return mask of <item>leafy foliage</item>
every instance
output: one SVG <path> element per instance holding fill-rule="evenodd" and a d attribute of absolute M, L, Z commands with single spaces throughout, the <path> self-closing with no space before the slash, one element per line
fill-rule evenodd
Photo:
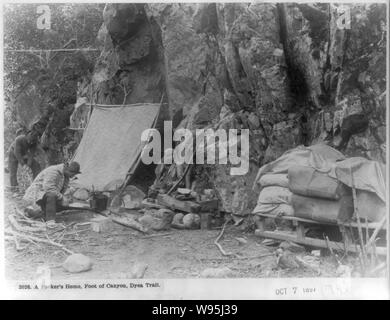
<path fill-rule="evenodd" d="M 36 113 L 38 118 L 48 114 L 56 114 L 66 106 L 75 102 L 78 82 L 84 77 L 89 77 L 100 51 L 42 51 L 56 49 L 97 48 L 96 37 L 102 22 L 102 15 L 104 4 L 48 4 L 51 15 L 51 28 L 42 30 L 37 28 L 37 20 L 41 13 L 37 13 L 38 4 L 4 4 L 4 90 L 7 109 L 12 109 L 7 113 L 14 116 L 6 116 L 5 131 L 11 134 L 17 126 L 27 126 L 23 119 L 30 120 L 32 113 Z M 19 123 L 15 127 L 15 117 Z"/>
<path fill-rule="evenodd" d="M 37 4 L 9 4 L 4 7 L 4 38 L 5 60 L 6 97 L 9 101 L 16 97 L 20 90 L 29 83 L 36 84 L 42 93 L 48 91 L 50 96 L 59 91 L 58 96 L 65 95 L 69 86 L 63 87 L 69 81 L 75 81 L 92 69 L 94 61 L 98 55 L 98 51 L 50 52 L 15 52 L 9 50 L 32 49 L 57 49 L 62 48 L 67 44 L 68 49 L 94 47 L 97 33 L 102 21 L 102 4 L 62 4 L 50 5 L 51 13 L 51 30 L 38 30 L 36 23 L 40 14 L 36 13 Z"/>

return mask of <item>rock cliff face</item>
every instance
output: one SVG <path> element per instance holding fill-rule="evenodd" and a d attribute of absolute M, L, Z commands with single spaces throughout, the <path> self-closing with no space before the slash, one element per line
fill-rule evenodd
<path fill-rule="evenodd" d="M 159 102 L 163 94 L 167 106 L 161 117 L 173 120 L 174 125 L 194 129 L 204 127 L 250 129 L 250 172 L 245 176 L 229 176 L 229 165 L 196 168 L 197 174 L 203 175 L 205 169 L 220 191 L 226 211 L 243 211 L 252 209 L 256 196 L 250 190 L 259 166 L 275 159 L 287 150 L 301 144 L 309 145 L 313 143 L 323 141 L 352 156 L 360 155 L 375 160 L 385 162 L 386 106 L 386 8 L 385 4 L 335 6 L 331 4 L 247 4 L 243 3 L 191 4 L 166 4 L 107 4 L 103 14 L 104 22 L 98 36 L 102 50 L 91 82 L 79 90 L 79 98 L 93 99 L 97 103 L 116 103 Z"/>

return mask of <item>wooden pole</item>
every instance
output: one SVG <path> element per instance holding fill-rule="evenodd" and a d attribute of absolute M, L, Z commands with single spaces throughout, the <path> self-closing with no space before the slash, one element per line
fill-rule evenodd
<path fill-rule="evenodd" d="M 388 217 L 384 216 L 375 229 L 373 233 L 370 238 L 366 244 L 366 248 L 368 249 L 372 244 L 373 243 L 375 243 L 376 236 L 377 236 L 379 232 L 383 227 L 385 224 L 387 218 Z"/>
<path fill-rule="evenodd" d="M 360 217 L 358 209 L 357 204 L 356 190 L 354 184 L 354 179 L 352 169 L 352 167 L 350 167 L 351 179 L 352 193 L 353 197 L 354 211 L 355 216 L 356 216 L 358 228 L 359 242 L 360 247 L 362 255 L 364 267 L 364 270 L 367 263 L 367 257 L 365 248 L 363 240 L 363 233 L 361 224 Z"/>
<path fill-rule="evenodd" d="M 167 193 L 167 195 L 170 195 L 183 180 L 186 176 L 191 166 L 191 164 L 188 164 L 181 178 L 171 187 Z"/>

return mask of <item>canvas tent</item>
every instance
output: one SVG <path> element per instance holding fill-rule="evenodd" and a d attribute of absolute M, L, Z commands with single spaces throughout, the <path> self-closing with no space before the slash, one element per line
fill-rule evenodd
<path fill-rule="evenodd" d="M 74 157 L 73 160 L 80 163 L 81 173 L 75 183 L 77 187 L 85 188 L 89 190 L 102 191 L 112 191 L 112 189 L 121 185 L 125 180 L 127 175 L 135 170 L 141 152 L 143 147 L 141 143 L 141 135 L 144 130 L 154 127 L 160 110 L 160 104 L 142 103 L 144 104 L 137 104 L 112 107 L 95 106 L 90 119 Z"/>

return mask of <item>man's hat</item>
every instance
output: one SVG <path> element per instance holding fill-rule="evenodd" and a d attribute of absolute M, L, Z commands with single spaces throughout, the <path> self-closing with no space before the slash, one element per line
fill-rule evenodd
<path fill-rule="evenodd" d="M 80 168 L 80 167 L 79 163 L 74 161 L 74 162 L 69 163 L 68 168 L 69 171 L 71 171 L 76 174 L 80 174 L 81 173 Z"/>

